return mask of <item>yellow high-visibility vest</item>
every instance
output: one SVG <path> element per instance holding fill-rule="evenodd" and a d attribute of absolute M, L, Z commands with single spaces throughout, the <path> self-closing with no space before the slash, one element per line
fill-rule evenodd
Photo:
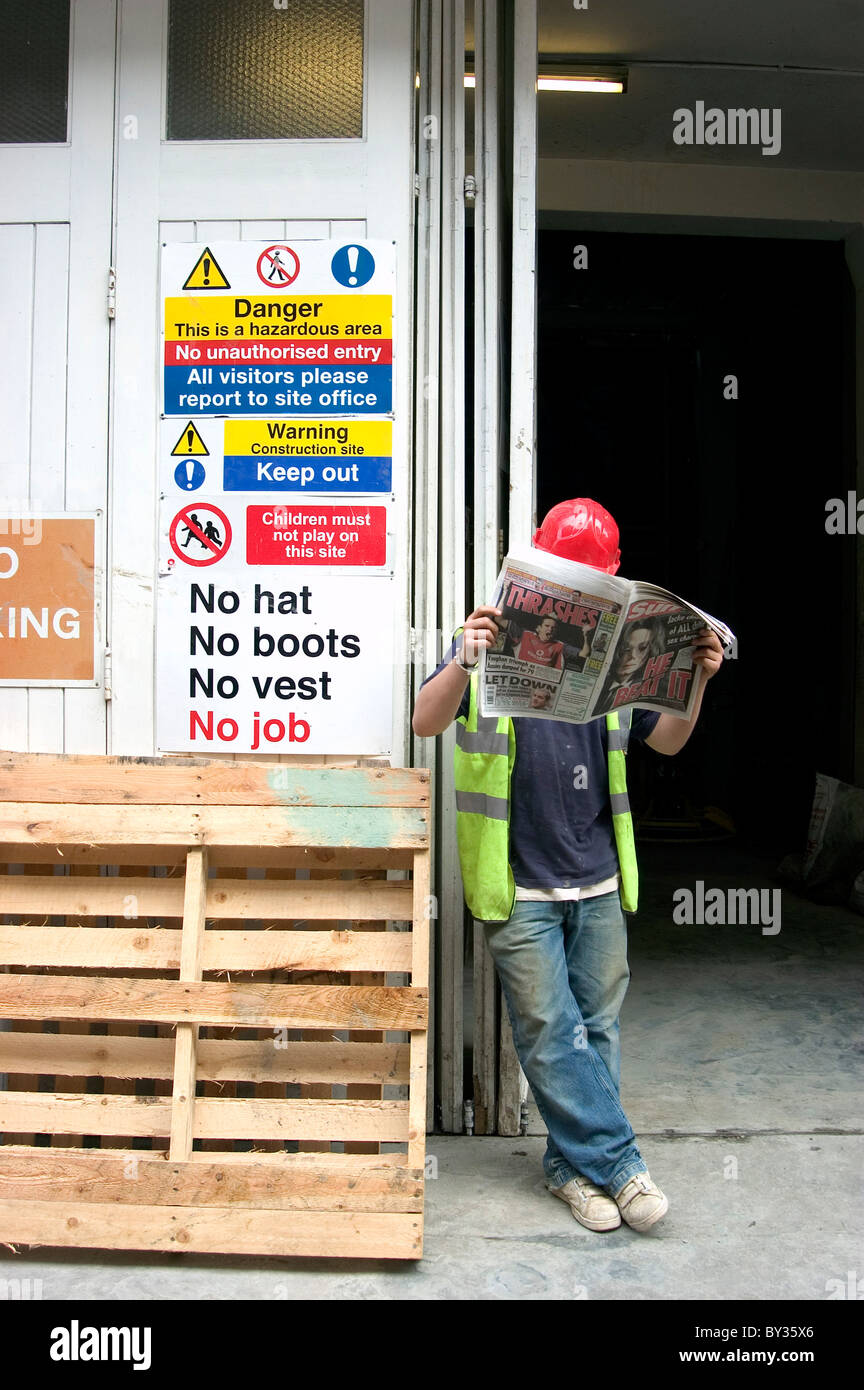
<path fill-rule="evenodd" d="M 476 671 L 471 677 L 468 715 L 457 718 L 454 770 L 457 817 L 457 837 L 464 892 L 469 909 L 477 920 L 500 921 L 510 917 L 515 899 L 515 883 L 509 861 L 510 786 L 516 750 L 514 721 L 505 716 L 484 717 L 479 714 L 477 694 L 478 678 Z M 621 877 L 621 899 L 624 910 L 635 913 L 638 901 L 638 868 L 626 780 L 626 749 L 629 733 L 630 711 L 625 709 L 623 726 L 618 710 L 606 714 L 609 787 L 614 831 Z"/>

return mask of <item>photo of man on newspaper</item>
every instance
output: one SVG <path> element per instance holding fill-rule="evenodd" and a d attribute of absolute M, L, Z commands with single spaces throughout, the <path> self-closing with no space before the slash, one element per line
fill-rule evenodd
<path fill-rule="evenodd" d="M 509 711 L 527 714 L 550 714 L 561 706 L 561 691 L 585 685 L 590 689 L 594 682 L 582 674 L 589 663 L 600 620 L 612 605 L 558 584 L 542 580 L 526 569 L 511 567 L 500 594 L 502 613 L 499 636 L 491 657 L 500 698 L 506 699 Z M 602 669 L 602 661 L 597 661 L 597 670 Z"/>
<path fill-rule="evenodd" d="M 510 555 L 505 559 L 493 600 L 501 614 L 498 640 L 482 657 L 480 671 L 480 705 L 483 715 L 500 714 L 585 722 L 623 706 L 637 706 L 690 718 L 700 674 L 692 659 L 699 631 L 708 625 L 728 647 L 734 638 L 725 624 L 658 586 L 611 576 L 572 561 L 534 552 L 531 556 Z"/>
<path fill-rule="evenodd" d="M 665 625 L 661 617 L 643 619 L 638 618 L 624 629 L 617 645 L 615 657 L 595 706 L 595 713 L 605 713 L 616 706 L 616 697 L 621 691 L 628 690 L 640 683 L 647 662 L 658 659 L 665 650 L 666 638 Z"/>
<path fill-rule="evenodd" d="M 522 628 L 515 619 L 504 620 L 502 626 L 506 638 L 502 648 L 518 660 L 549 666 L 561 670 L 581 670 L 591 650 L 586 633 L 569 634 L 566 628 L 555 617 L 547 616 L 540 619 L 532 630 Z M 567 639 L 570 635 L 576 636 L 575 644 Z"/>

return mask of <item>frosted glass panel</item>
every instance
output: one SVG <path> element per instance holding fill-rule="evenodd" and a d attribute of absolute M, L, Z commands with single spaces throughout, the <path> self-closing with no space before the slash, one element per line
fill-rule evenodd
<path fill-rule="evenodd" d="M 267 0 L 170 0 L 169 19 L 167 136 L 168 140 L 356 138 L 362 135 L 363 34 L 364 0 L 286 0 L 284 7 Z"/>
<path fill-rule="evenodd" d="M 0 4 L 0 143 L 61 143 L 66 141 L 69 43 L 69 0 L 3 0 Z"/>

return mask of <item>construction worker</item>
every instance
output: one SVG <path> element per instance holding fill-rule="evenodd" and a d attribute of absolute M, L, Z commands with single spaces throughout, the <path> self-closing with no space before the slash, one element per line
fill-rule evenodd
<path fill-rule="evenodd" d="M 568 1203 L 576 1220 L 594 1232 L 615 1229 L 623 1220 L 637 1231 L 647 1230 L 667 1212 L 668 1200 L 651 1178 L 619 1099 L 620 1051 L 618 1017 L 629 979 L 624 909 L 635 910 L 638 879 L 624 773 L 627 712 L 615 712 L 582 725 L 546 719 L 481 718 L 478 711 L 476 669 L 481 651 L 496 644 L 501 609 L 481 605 L 469 615 L 449 652 L 418 693 L 412 724 L 418 737 L 435 736 L 457 718 L 456 785 L 460 861 L 466 899 L 474 917 L 481 921 L 500 978 L 519 1058 L 549 1135 L 543 1165 L 548 1190 Z M 554 506 L 533 538 L 536 548 L 615 574 L 619 566 L 618 527 L 609 513 L 592 499 L 573 499 Z M 686 743 L 698 717 L 704 680 L 690 720 L 640 709 L 630 711 L 629 734 L 662 754 L 673 755 Z M 706 628 L 697 636 L 692 660 L 711 678 L 722 663 L 722 645 Z"/>

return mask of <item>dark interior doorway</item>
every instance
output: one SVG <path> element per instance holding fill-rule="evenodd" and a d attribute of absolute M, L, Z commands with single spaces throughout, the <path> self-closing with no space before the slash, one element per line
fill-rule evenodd
<path fill-rule="evenodd" d="M 716 805 L 733 819 L 740 843 L 775 854 L 803 848 L 816 770 L 851 781 L 856 607 L 854 537 L 826 534 L 826 501 L 855 488 L 854 293 L 839 241 L 604 233 L 554 230 L 539 233 L 538 420 L 538 517 L 565 496 L 592 495 L 613 511 L 621 527 L 622 574 L 660 583 L 728 621 L 739 637 L 738 660 L 728 661 L 713 683 L 695 736 L 675 761 L 675 777 L 696 806 Z M 647 754 L 635 769 L 643 800 L 655 791 L 661 759 Z M 574 267 L 580 245 L 587 250 L 587 270 Z M 730 397 L 729 376 L 737 378 L 737 400 Z"/>

